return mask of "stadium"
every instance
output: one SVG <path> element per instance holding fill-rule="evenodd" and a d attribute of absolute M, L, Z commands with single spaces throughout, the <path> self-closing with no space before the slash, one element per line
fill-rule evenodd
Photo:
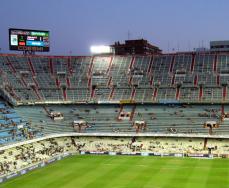
<path fill-rule="evenodd" d="M 192 52 L 188 53 L 159 54 L 151 55 L 100 55 L 83 57 L 67 56 L 60 57 L 52 56 L 1 54 L 0 58 L 1 82 L 1 131 L 0 135 L 1 151 L 1 182 L 36 168 L 45 166 L 54 161 L 73 155 L 88 155 L 92 154 L 112 156 L 113 161 L 115 155 L 169 156 L 180 157 L 226 158 L 229 156 L 228 141 L 229 124 L 228 119 L 229 106 L 227 104 L 229 99 L 227 89 L 229 54 L 224 52 Z M 81 161 L 86 159 L 80 156 Z"/>
<path fill-rule="evenodd" d="M 41 188 L 55 187 L 60 188 L 106 188 L 207 188 L 228 188 L 229 146 L 229 41 L 225 40 L 211 41 L 209 48 L 197 48 L 192 50 L 167 52 L 143 39 L 127 39 L 124 43 L 116 42 L 111 45 L 101 45 L 91 46 L 91 55 L 53 55 L 50 49 L 53 41 L 49 30 L 23 29 L 13 27 L 8 29 L 9 39 L 9 52 L 0 53 L 0 187 Z"/>

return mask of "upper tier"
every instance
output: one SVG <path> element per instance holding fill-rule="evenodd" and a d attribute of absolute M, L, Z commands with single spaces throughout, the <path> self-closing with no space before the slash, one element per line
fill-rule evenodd
<path fill-rule="evenodd" d="M 6 96 L 16 104 L 35 103 L 59 103 L 96 102 L 113 102 L 117 103 L 121 102 L 154 103 L 174 103 L 178 102 L 191 103 L 220 103 L 229 101 L 229 95 L 227 91 L 227 83 L 229 79 L 229 53 L 219 53 L 215 54 L 203 53 L 178 53 L 174 54 L 168 54 L 145 56 L 81 56 L 77 57 L 73 56 L 27 56 L 7 54 L 1 54 L 0 59 L 0 73 L 1 93 Z"/>

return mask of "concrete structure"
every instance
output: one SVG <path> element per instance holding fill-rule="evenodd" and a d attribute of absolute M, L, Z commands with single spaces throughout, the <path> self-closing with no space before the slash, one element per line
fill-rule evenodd
<path fill-rule="evenodd" d="M 226 41 L 211 41 L 210 44 L 210 50 L 213 51 L 219 51 L 217 52 L 222 51 L 220 52 L 225 51 L 229 51 L 229 40 L 224 40 Z"/>
<path fill-rule="evenodd" d="M 151 44 L 146 40 L 142 39 L 138 39 L 140 40 L 126 40 L 124 44 L 122 44 L 119 42 L 114 42 L 116 43 L 110 46 L 114 49 L 112 51 L 117 55 L 123 55 L 138 54 L 142 55 L 157 54 L 161 54 L 162 50 L 158 49 L 160 48 Z"/>

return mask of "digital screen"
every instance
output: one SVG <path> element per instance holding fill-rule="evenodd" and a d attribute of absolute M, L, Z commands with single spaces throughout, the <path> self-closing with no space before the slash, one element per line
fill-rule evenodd
<path fill-rule="evenodd" d="M 34 30 L 16 29 L 10 28 L 9 31 L 9 44 L 10 50 L 25 51 L 31 51 L 48 52 L 49 50 L 50 45 L 49 36 L 49 31 Z"/>

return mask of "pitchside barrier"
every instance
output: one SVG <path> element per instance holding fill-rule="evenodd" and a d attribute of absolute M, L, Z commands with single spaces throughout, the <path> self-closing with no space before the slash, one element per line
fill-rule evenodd
<path fill-rule="evenodd" d="M 176 153 L 156 153 L 140 152 L 108 152 L 94 151 L 90 152 L 88 151 L 80 151 L 80 154 L 83 155 L 109 155 L 113 156 L 118 155 L 127 155 L 144 156 L 152 156 L 165 157 L 163 156 L 172 157 L 185 157 L 202 158 L 214 158 L 214 155 L 210 154 L 192 154 Z M 217 157 L 216 155 L 215 157 Z"/>

